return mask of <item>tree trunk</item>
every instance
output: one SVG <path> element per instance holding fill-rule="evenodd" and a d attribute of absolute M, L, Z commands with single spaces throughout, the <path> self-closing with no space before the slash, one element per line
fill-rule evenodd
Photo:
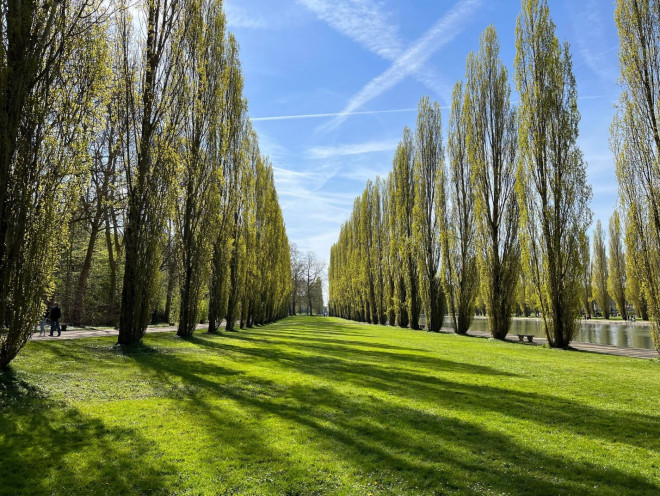
<path fill-rule="evenodd" d="M 118 266 L 113 248 L 112 236 L 110 230 L 110 225 L 109 216 L 106 210 L 105 227 L 105 231 L 106 245 L 108 253 L 108 262 L 110 273 L 110 286 L 107 304 L 107 311 L 106 316 L 107 322 L 113 325 L 117 324 L 116 300 L 117 292 Z"/>

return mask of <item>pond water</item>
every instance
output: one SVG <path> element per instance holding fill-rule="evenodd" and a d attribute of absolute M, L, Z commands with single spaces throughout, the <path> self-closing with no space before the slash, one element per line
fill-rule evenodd
<path fill-rule="evenodd" d="M 595 323 L 582 321 L 578 334 L 574 337 L 573 341 L 624 347 L 641 348 L 654 350 L 649 326 L 645 324 L 626 324 L 622 323 L 610 324 L 599 322 Z M 523 334 L 529 334 L 539 337 L 545 337 L 541 321 L 534 319 L 514 319 L 511 326 L 510 335 Z M 484 331 L 489 332 L 488 321 L 484 318 L 475 318 L 470 330 Z M 444 326 L 452 326 L 448 318 L 444 322 Z"/>

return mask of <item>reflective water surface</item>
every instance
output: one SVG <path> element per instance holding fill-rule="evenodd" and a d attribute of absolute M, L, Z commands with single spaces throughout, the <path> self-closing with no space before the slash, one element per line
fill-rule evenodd
<path fill-rule="evenodd" d="M 645 324 L 603 323 L 594 323 L 583 320 L 578 334 L 574 337 L 574 341 L 623 347 L 641 348 L 654 350 L 649 326 Z M 529 334 L 539 337 L 544 337 L 541 321 L 533 319 L 513 319 L 510 334 Z M 472 330 L 489 331 L 487 318 L 475 318 L 471 327 Z M 447 318 L 443 325 L 450 326 L 450 322 Z"/>

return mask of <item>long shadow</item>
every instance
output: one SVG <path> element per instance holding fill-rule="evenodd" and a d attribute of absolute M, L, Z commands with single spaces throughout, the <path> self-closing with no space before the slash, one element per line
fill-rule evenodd
<path fill-rule="evenodd" d="M 314 449 L 324 453 L 331 453 L 334 459 L 358 472 L 365 466 L 380 480 L 381 486 L 394 492 L 408 491 L 418 494 L 457 492 L 464 494 L 482 494 L 487 491 L 520 494 L 658 494 L 659 486 L 641 477 L 610 467 L 572 461 L 559 454 L 551 454 L 516 442 L 506 435 L 457 418 L 443 417 L 409 406 L 403 406 L 367 395 L 349 396 L 341 394 L 333 387 L 295 384 L 287 387 L 256 377 L 249 377 L 249 383 L 219 382 L 209 375 L 203 362 L 194 365 L 175 356 L 142 355 L 133 357 L 141 367 L 160 377 L 171 374 L 184 381 L 197 383 L 205 394 L 234 399 L 253 415 L 269 414 L 278 417 L 285 423 L 295 423 L 300 430 L 297 443 L 314 443 Z M 543 397 L 544 401 L 554 412 L 566 406 L 562 403 L 552 404 L 557 398 Z M 604 413 L 584 408 L 575 414 L 591 415 Z M 214 421 L 219 426 L 227 420 L 220 413 Z M 259 438 L 259 443 L 267 450 L 268 438 Z M 208 409 L 202 398 L 197 398 L 199 408 Z M 400 381 L 413 388 L 407 377 L 401 377 Z M 482 394 L 484 389 L 476 388 L 474 394 Z M 255 436 L 255 432 L 244 432 L 244 436 Z M 334 380 L 343 381 L 345 377 L 340 375 Z M 460 404 L 466 410 L 473 405 Z M 507 391 L 499 391 L 506 398 Z"/>
<path fill-rule="evenodd" d="M 389 363 L 412 365 L 416 367 L 423 366 L 435 371 L 448 370 L 460 373 L 466 373 L 498 376 L 519 377 L 519 375 L 489 367 L 433 357 L 425 354 L 423 350 L 403 347 L 390 346 L 362 341 L 342 341 L 322 339 L 317 340 L 310 338 L 292 338 L 288 340 L 280 340 L 267 337 L 262 338 L 243 336 L 227 336 L 235 339 L 260 343 L 267 346 L 284 346 L 330 356 L 340 356 L 345 359 L 366 360 L 372 359 L 379 361 L 385 360 Z M 401 350 L 401 353 L 380 350 Z"/>
<path fill-rule="evenodd" d="M 29 383 L 10 373 L 0 376 L 0 474 L 0 494 L 14 495 L 73 494 L 168 494 L 167 490 L 163 484 L 163 476 L 177 473 L 176 468 L 165 462 L 155 464 L 148 462 L 153 445 L 136 430 L 109 426 L 99 419 L 85 415 L 79 410 L 63 402 L 53 400 Z M 116 449 L 116 440 L 131 439 L 130 451 Z"/>
<path fill-rule="evenodd" d="M 404 371 L 387 363 L 382 364 L 366 362 L 359 352 L 353 360 L 331 349 L 320 355 L 320 347 L 299 344 L 294 348 L 301 353 L 286 351 L 278 347 L 243 347 L 233 345 L 229 342 L 195 338 L 194 343 L 207 348 L 228 351 L 248 357 L 257 364 L 270 359 L 282 366 L 322 379 L 333 378 L 365 388 L 378 390 L 416 401 L 423 401 L 482 412 L 497 412 L 504 415 L 549 426 L 553 429 L 560 429 L 601 439 L 660 450 L 660 421 L 655 417 L 631 412 L 609 411 L 554 396 L 517 390 L 507 387 L 502 388 L 485 385 L 473 385 L 434 376 L 435 371 L 450 371 L 460 373 L 471 373 L 474 366 L 476 373 L 490 374 L 490 368 L 438 359 L 426 365 L 421 361 L 416 368 L 413 360 Z M 411 367 L 421 372 L 411 371 Z"/>
<path fill-rule="evenodd" d="M 288 340 L 280 340 L 268 337 L 259 337 L 227 335 L 230 339 L 250 342 L 262 345 L 259 349 L 263 351 L 263 355 L 271 356 L 272 346 L 282 346 L 309 353 L 315 353 L 320 361 L 329 356 L 331 362 L 335 361 L 339 355 L 342 360 L 348 360 L 363 361 L 367 360 L 384 361 L 389 365 L 394 364 L 418 368 L 422 366 L 435 371 L 452 371 L 458 373 L 466 373 L 498 376 L 519 377 L 516 374 L 485 366 L 465 363 L 429 356 L 420 350 L 401 347 L 383 347 L 368 342 L 356 341 L 317 340 L 305 338 L 299 338 Z M 239 351 L 247 348 L 229 346 L 195 336 L 191 342 L 220 350 L 225 350 Z M 381 348 L 388 350 L 403 350 L 402 354 L 388 351 L 380 351 Z"/>

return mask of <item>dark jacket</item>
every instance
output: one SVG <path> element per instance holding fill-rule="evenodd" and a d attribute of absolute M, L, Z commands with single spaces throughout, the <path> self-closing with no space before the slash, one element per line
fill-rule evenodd
<path fill-rule="evenodd" d="M 61 315 L 61 311 L 59 307 L 53 307 L 55 308 L 51 309 L 50 316 L 51 321 L 57 321 L 60 319 Z"/>

